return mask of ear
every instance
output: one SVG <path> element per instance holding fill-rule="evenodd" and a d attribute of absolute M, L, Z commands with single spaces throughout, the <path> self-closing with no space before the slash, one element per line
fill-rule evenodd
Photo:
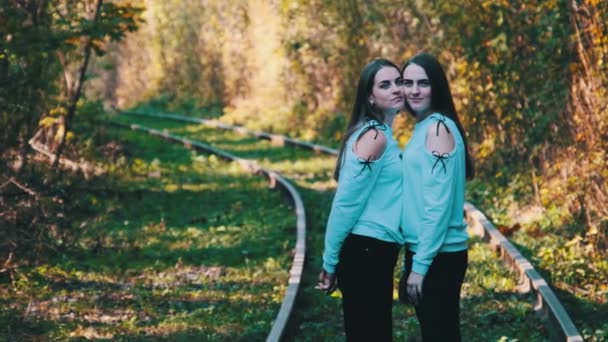
<path fill-rule="evenodd" d="M 373 94 L 370 94 L 368 98 L 368 100 L 369 104 L 373 106 L 375 103 L 375 98 Z"/>

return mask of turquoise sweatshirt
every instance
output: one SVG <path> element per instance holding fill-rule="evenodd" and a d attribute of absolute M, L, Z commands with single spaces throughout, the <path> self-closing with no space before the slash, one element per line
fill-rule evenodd
<path fill-rule="evenodd" d="M 411 138 L 403 152 L 403 205 L 401 225 L 404 231 L 406 248 L 414 252 L 412 271 L 422 275 L 426 274 L 435 256 L 440 252 L 455 252 L 467 249 L 468 236 L 464 219 L 464 201 L 466 174 L 465 159 L 465 148 L 464 143 L 456 125 L 452 120 L 438 113 L 434 113 L 424 120 L 416 124 Z M 440 120 L 445 124 L 455 139 L 455 147 L 452 152 L 442 155 L 436 152 L 428 151 L 426 147 L 426 136 L 430 125 L 437 125 Z M 440 123 L 440 129 L 445 129 L 444 125 Z"/>
<path fill-rule="evenodd" d="M 375 238 L 380 240 L 402 244 L 403 236 L 400 227 L 402 192 L 402 171 L 399 147 L 393 137 L 391 128 L 374 120 L 365 123 L 353 133 L 346 143 L 337 189 L 332 205 L 327 225 L 325 239 L 325 248 L 323 256 L 323 268 L 330 273 L 334 273 L 339 260 L 339 254 L 344 241 L 350 233 Z M 384 153 L 377 161 L 367 162 L 356 156 L 352 150 L 353 145 L 361 135 L 372 127 L 376 127 L 379 133 L 385 135 L 387 142 Z"/>

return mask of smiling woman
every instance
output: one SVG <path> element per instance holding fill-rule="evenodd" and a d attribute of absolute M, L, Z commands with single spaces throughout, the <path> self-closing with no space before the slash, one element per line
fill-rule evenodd
<path fill-rule="evenodd" d="M 472 166 L 467 149 L 466 138 L 455 109 L 447 79 L 438 61 L 432 56 L 422 53 L 413 57 L 405 64 L 403 72 L 406 109 L 417 119 L 412 137 L 403 151 L 403 201 L 401 226 L 404 230 L 406 251 L 403 272 L 400 284 L 400 296 L 415 305 L 424 341 L 460 341 L 459 312 L 460 293 L 468 263 L 467 245 L 468 237 L 463 215 L 465 184 L 466 177 L 473 177 Z"/>
<path fill-rule="evenodd" d="M 335 175 L 338 186 L 332 205 L 327 225 L 322 268 L 316 288 L 331 294 L 339 287 L 341 292 L 346 335 L 348 341 L 392 341 L 392 314 L 393 274 L 400 246 L 403 240 L 399 224 L 401 205 L 402 182 L 399 149 L 392 133 L 392 122 L 404 103 L 401 76 L 398 68 L 390 61 L 378 59 L 366 65 L 361 73 L 350 122 L 339 152 Z"/>
<path fill-rule="evenodd" d="M 430 107 L 431 101 L 431 91 L 430 82 L 426 73 L 423 68 L 415 64 L 410 64 L 403 72 L 403 79 L 404 91 L 407 101 L 407 105 L 410 109 L 410 111 L 416 113 L 425 111 Z"/>

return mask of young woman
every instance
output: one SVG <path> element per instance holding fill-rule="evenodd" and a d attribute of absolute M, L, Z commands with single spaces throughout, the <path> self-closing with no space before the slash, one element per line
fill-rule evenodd
<path fill-rule="evenodd" d="M 404 230 L 406 251 L 403 272 L 400 283 L 400 296 L 406 296 L 415 306 L 424 341 L 460 342 L 459 315 L 460 292 L 468 263 L 467 248 L 468 236 L 463 215 L 464 205 L 465 179 L 473 176 L 473 168 L 467 145 L 465 133 L 456 112 L 446 76 L 439 62 L 431 55 L 421 53 L 410 59 L 405 65 L 402 72 L 407 111 L 414 116 L 417 122 L 410 140 L 403 151 L 403 205 L 401 226 Z"/>
<path fill-rule="evenodd" d="M 404 106 L 400 69 L 391 62 L 383 59 L 376 59 L 365 66 L 360 76 L 351 118 L 341 146 L 334 176 L 338 183 L 327 225 L 322 269 L 317 287 L 330 295 L 338 286 L 342 293 L 342 300 L 345 330 L 348 341 L 392 341 L 392 306 L 394 269 L 403 238 L 400 228 L 402 189 L 402 169 L 399 149 L 392 133 L 392 123 L 396 115 Z"/>

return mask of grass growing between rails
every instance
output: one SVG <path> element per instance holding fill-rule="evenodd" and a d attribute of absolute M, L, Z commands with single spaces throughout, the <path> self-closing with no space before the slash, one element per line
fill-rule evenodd
<path fill-rule="evenodd" d="M 202 141 L 244 157 L 257 159 L 262 165 L 281 172 L 295 183 L 303 198 L 307 216 L 307 259 L 301 290 L 286 337 L 286 341 L 344 341 L 339 291 L 329 297 L 313 289 L 321 263 L 325 226 L 336 183 L 330 180 L 336 157 L 316 154 L 312 152 L 291 147 L 272 146 L 271 142 L 202 126 L 166 120 L 124 116 L 119 118 L 123 122 L 136 123 L 156 129 L 166 128 L 170 133 Z M 472 239 L 469 258 L 470 262 L 463 290 L 462 311 L 462 323 L 463 341 L 548 341 L 547 332 L 533 312 L 533 297 L 516 293 L 516 275 L 508 270 L 485 243 Z M 415 341 L 418 335 L 418 326 L 413 308 L 395 303 L 394 308 L 394 340 L 410 339 Z M 395 285 L 400 273 L 395 272 Z"/>
<path fill-rule="evenodd" d="M 462 291 L 461 312 L 461 330 L 463 341 L 485 342 L 490 341 L 550 341 L 547 330 L 534 314 L 531 295 L 523 295 L 516 292 L 516 275 L 508 270 L 484 242 L 472 238 L 469 253 L 469 266 Z M 306 278 L 306 283 L 310 285 L 304 287 L 298 318 L 299 325 L 293 328 L 292 336 L 287 340 L 296 341 L 325 341 L 344 340 L 339 291 L 328 297 L 315 291 L 312 287 L 316 280 L 316 267 L 312 267 Z M 393 311 L 393 336 L 395 341 L 421 341 L 419 334 L 419 326 L 412 306 L 398 303 L 396 289 L 401 265 L 399 264 L 395 273 L 395 287 Z M 315 266 L 320 262 L 320 257 L 314 255 Z M 317 242 L 318 248 L 322 248 L 322 240 Z"/>
<path fill-rule="evenodd" d="M 548 200 L 553 194 L 545 188 L 540 190 L 540 199 L 544 207 L 533 201 L 531 188 L 532 180 L 523 173 L 508 173 L 504 172 L 491 181 L 475 182 L 471 188 L 470 194 L 474 203 L 483 208 L 488 216 L 532 263 L 553 288 L 585 340 L 595 342 L 608 341 L 608 256 L 606 248 L 602 246 L 602 234 L 585 225 L 576 214 L 554 202 Z"/>
<path fill-rule="evenodd" d="M 213 156 L 200 155 L 157 138 L 123 130 L 118 133 L 128 152 L 128 157 L 121 157 L 111 171 L 112 176 L 102 188 L 84 190 L 72 196 L 93 196 L 89 217 L 79 225 L 81 233 L 73 245 L 58 252 L 56 256 L 35 266 L 19 269 L 12 279 L 2 279 L 0 286 L 0 341 L 55 341 L 93 339 L 126 340 L 205 340 L 248 341 L 265 339 L 278 312 L 287 282 L 295 236 L 295 216 L 280 192 L 269 188 L 266 179 L 245 173 L 237 164 L 219 161 Z"/>

